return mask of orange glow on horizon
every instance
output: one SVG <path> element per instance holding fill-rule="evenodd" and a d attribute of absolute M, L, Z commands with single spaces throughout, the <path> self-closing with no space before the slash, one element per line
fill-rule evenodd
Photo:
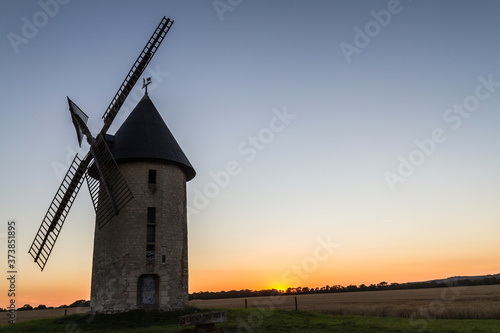
<path fill-rule="evenodd" d="M 270 284 L 272 285 L 268 288 L 265 289 L 272 289 L 270 290 L 274 289 L 280 291 L 286 291 L 289 287 L 283 284 L 276 283 L 274 284 Z"/>
<path fill-rule="evenodd" d="M 394 254 L 384 249 L 372 249 L 371 256 L 365 251 L 354 251 L 333 253 L 331 257 L 310 269 L 303 265 L 304 258 L 310 258 L 308 254 L 291 258 L 284 257 L 282 265 L 252 266 L 248 268 L 235 267 L 232 263 L 218 263 L 208 269 L 193 264 L 189 270 L 189 292 L 213 292 L 237 290 L 266 290 L 273 289 L 285 291 L 289 288 L 320 288 L 327 286 L 370 285 L 384 281 L 388 283 L 400 283 L 426 281 L 436 279 L 442 279 L 454 276 L 469 276 L 495 274 L 500 273 L 500 268 L 494 254 L 493 247 L 487 247 L 483 253 L 469 254 L 464 251 L 442 251 L 433 256 L 433 249 L 417 253 L 404 250 Z M 39 305 L 54 306 L 68 305 L 79 299 L 89 300 L 91 279 L 90 272 L 90 264 L 78 265 L 73 263 L 64 267 L 53 268 L 52 266 L 43 272 L 38 271 L 38 267 L 28 267 L 26 273 L 19 276 L 18 284 L 17 307 L 29 304 L 34 307 Z M 8 305 L 7 293 L 0 300 L 0 308 Z M 379 258 L 373 261 L 373 257 Z M 6 285 L 2 289 L 7 290 Z"/>
<path fill-rule="evenodd" d="M 400 283 L 424 281 L 445 278 L 453 276 L 468 276 L 496 274 L 500 271 L 498 268 L 484 269 L 459 269 L 455 266 L 439 267 L 439 263 L 428 263 L 429 270 L 420 270 L 421 266 L 413 264 L 414 268 L 409 270 L 412 266 L 409 262 L 407 267 L 394 268 L 390 270 L 385 267 L 380 267 L 384 270 L 369 272 L 371 267 L 359 268 L 351 271 L 337 272 L 318 270 L 317 274 L 312 274 L 308 279 L 304 279 L 299 286 L 289 286 L 275 279 L 269 279 L 271 283 L 265 283 L 265 274 L 242 272 L 234 272 L 226 271 L 222 272 L 214 271 L 209 272 L 201 271 L 192 274 L 190 281 L 190 293 L 203 291 L 212 292 L 249 289 L 250 290 L 264 290 L 274 289 L 285 292 L 288 288 L 306 287 L 313 288 L 320 288 L 327 285 L 331 286 L 338 285 L 344 286 L 366 284 L 364 285 L 376 284 L 382 281 L 386 281 L 390 284 L 395 282 Z M 54 282 L 44 281 L 33 283 L 25 284 L 17 299 L 17 307 L 22 307 L 25 303 L 35 307 L 41 304 L 51 307 L 58 307 L 62 305 L 69 305 L 79 299 L 90 300 L 90 281 L 85 279 L 70 281 L 66 281 L 62 279 Z M 0 307 L 6 307 L 7 302 L 4 298 Z M 224 275 L 224 279 L 219 278 Z"/>

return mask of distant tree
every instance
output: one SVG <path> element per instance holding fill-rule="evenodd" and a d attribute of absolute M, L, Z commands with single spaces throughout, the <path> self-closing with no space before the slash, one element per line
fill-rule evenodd
<path fill-rule="evenodd" d="M 422 282 L 392 283 L 390 285 L 385 281 L 375 284 L 366 285 L 361 283 L 358 287 L 354 285 L 349 285 L 346 287 L 339 285 L 327 285 L 320 288 L 298 287 L 296 288 L 290 287 L 283 291 L 274 289 L 258 290 L 250 290 L 248 289 L 236 291 L 237 290 L 212 292 L 203 291 L 189 294 L 189 299 L 216 299 L 241 297 L 272 296 L 284 294 L 329 293 L 347 292 L 356 291 L 398 289 L 408 289 L 431 288 L 441 287 L 442 288 L 449 287 L 451 282 L 454 286 L 465 285 L 469 286 L 476 285 L 500 284 L 500 273 L 493 276 L 488 276 L 481 279 L 468 279 L 464 277 L 460 279 L 448 279 L 446 283 L 434 281 Z M 90 301 L 78 300 L 70 305 L 70 307 L 81 306 L 89 306 Z M 62 305 L 58 308 L 67 308 L 67 305 Z M 26 305 L 28 309 L 30 305 Z"/>
<path fill-rule="evenodd" d="M 19 311 L 29 310 L 33 310 L 33 307 L 31 305 L 27 304 L 26 303 L 23 307 L 16 309 Z"/>
<path fill-rule="evenodd" d="M 484 285 L 489 285 L 496 284 L 500 283 L 500 280 L 494 277 L 489 277 L 482 280 Z"/>
<path fill-rule="evenodd" d="M 381 288 L 383 288 L 387 286 L 389 284 L 385 281 L 381 281 L 383 282 L 380 282 L 377 286 Z"/>
<path fill-rule="evenodd" d="M 82 300 L 78 300 L 69 305 L 69 307 L 85 307 L 90 305 L 90 301 Z"/>
<path fill-rule="evenodd" d="M 336 292 L 340 291 L 343 287 L 339 285 L 335 285 L 330 287 L 330 292 Z"/>
<path fill-rule="evenodd" d="M 458 280 L 458 285 L 463 286 L 469 286 L 473 285 L 473 281 L 472 281 L 469 279 Z"/>
<path fill-rule="evenodd" d="M 268 293 L 268 294 L 272 296 L 279 295 L 283 292 L 283 290 L 279 290 L 272 288 L 274 289 L 269 290 Z"/>
<path fill-rule="evenodd" d="M 48 308 L 44 305 L 40 305 L 34 308 L 35 309 L 46 309 Z"/>
<path fill-rule="evenodd" d="M 359 288 L 355 285 L 349 285 L 346 287 L 346 291 L 357 291 L 358 289 Z"/>

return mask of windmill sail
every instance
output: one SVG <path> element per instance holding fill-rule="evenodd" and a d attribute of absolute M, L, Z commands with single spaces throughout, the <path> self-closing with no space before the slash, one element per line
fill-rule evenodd
<path fill-rule="evenodd" d="M 97 223 L 100 228 L 105 224 L 125 206 L 133 197 L 131 192 L 103 138 L 130 92 L 142 74 L 170 29 L 174 21 L 163 17 L 163 18 L 127 75 L 122 84 L 103 116 L 104 124 L 97 139 L 93 138 L 87 126 L 88 116 L 73 102 L 68 98 L 69 106 L 73 123 L 75 127 L 80 147 L 85 135 L 90 145 L 90 152 L 82 161 L 76 155 L 46 214 L 31 246 L 29 252 L 43 271 L 52 250 L 68 213 L 85 177 L 87 180 L 97 218 Z"/>
<path fill-rule="evenodd" d="M 142 74 L 170 29 L 174 21 L 164 17 L 163 18 L 148 42 L 130 70 L 118 91 L 102 117 L 104 120 L 104 126 L 101 131 L 101 134 L 105 134 L 109 128 L 116 115 L 126 99 L 128 95 Z"/>
<path fill-rule="evenodd" d="M 54 246 L 67 215 L 80 188 L 82 183 L 84 174 L 90 159 L 86 157 L 83 161 L 76 155 L 57 192 L 46 214 L 31 246 L 29 252 L 43 272 L 43 270 Z"/>
<path fill-rule="evenodd" d="M 72 101 L 67 97 L 69 105 L 70 113 L 71 113 L 72 121 L 75 127 L 78 139 L 79 145 L 81 148 L 81 144 L 83 139 L 83 135 L 91 134 L 86 125 L 88 120 L 88 116 Z"/>
<path fill-rule="evenodd" d="M 94 160 L 89 167 L 89 171 L 85 175 L 96 214 L 97 223 L 100 229 L 127 204 L 133 197 L 132 193 L 127 184 L 102 135 L 99 135 L 92 149 L 92 153 Z"/>

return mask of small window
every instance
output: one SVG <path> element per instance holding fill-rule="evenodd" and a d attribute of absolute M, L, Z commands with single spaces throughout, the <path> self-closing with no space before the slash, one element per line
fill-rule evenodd
<path fill-rule="evenodd" d="M 148 207 L 147 210 L 147 223 L 150 224 L 154 224 L 156 220 L 156 207 Z"/>
<path fill-rule="evenodd" d="M 154 261 L 155 259 L 155 245 L 147 245 L 146 258 L 149 261 Z"/>
<path fill-rule="evenodd" d="M 156 182 L 157 170 L 154 170 L 150 169 L 149 172 L 148 180 L 149 184 L 156 184 Z"/>
<path fill-rule="evenodd" d="M 162 261 L 162 263 L 166 263 L 166 255 L 162 255 L 161 263 Z"/>
<path fill-rule="evenodd" d="M 147 225 L 147 242 L 150 243 L 154 243 L 155 241 L 155 225 Z"/>

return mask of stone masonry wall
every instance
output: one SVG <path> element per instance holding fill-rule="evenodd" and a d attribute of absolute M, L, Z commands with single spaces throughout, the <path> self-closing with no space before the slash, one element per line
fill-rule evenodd
<path fill-rule="evenodd" d="M 188 268 L 187 245 L 186 188 L 186 178 L 182 170 L 176 164 L 165 162 L 131 161 L 119 163 L 120 169 L 135 197 L 119 213 L 100 230 L 96 225 L 94 244 L 91 295 L 91 311 L 99 313 L 110 313 L 127 311 L 140 308 L 156 308 L 164 310 L 182 309 L 188 306 Z M 158 305 L 140 305 L 140 294 L 139 277 L 144 274 L 155 274 L 158 278 Z M 146 261 L 147 229 L 147 207 L 156 207 L 155 240 L 155 261 Z M 148 185 L 148 174 L 150 169 L 157 170 L 157 185 Z M 166 255 L 166 262 L 162 263 L 162 254 Z"/>

